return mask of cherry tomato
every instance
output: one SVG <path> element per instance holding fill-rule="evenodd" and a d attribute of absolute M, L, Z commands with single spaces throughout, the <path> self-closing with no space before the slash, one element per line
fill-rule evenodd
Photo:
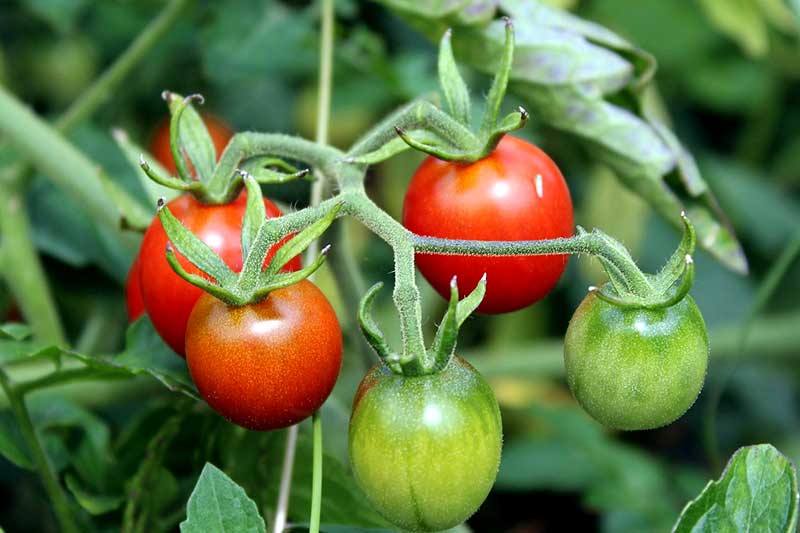
<path fill-rule="evenodd" d="M 157 216 L 146 231 L 140 250 L 142 292 L 145 309 L 156 330 L 170 347 L 180 355 L 184 356 L 184 342 L 187 321 L 194 305 L 203 293 L 201 289 L 185 281 L 173 271 L 166 259 L 165 252 L 168 239 Z M 223 205 L 205 205 L 190 195 L 180 196 L 167 204 L 173 215 L 220 256 L 231 269 L 238 272 L 242 267 L 241 237 L 242 221 L 246 206 L 246 192 L 243 191 L 233 202 Z M 268 218 L 282 215 L 280 209 L 265 197 L 264 202 Z M 179 260 L 188 272 L 199 274 L 199 270 L 178 253 Z M 299 255 L 286 265 L 285 270 L 296 270 L 301 267 Z M 286 239 L 272 247 L 267 257 L 268 261 Z"/>
<path fill-rule="evenodd" d="M 129 322 L 134 322 L 145 312 L 141 286 L 141 277 L 140 279 L 141 264 L 139 256 L 137 255 L 128 274 L 126 282 L 126 304 Z"/>
<path fill-rule="evenodd" d="M 571 236 L 573 232 L 573 210 L 568 186 L 555 163 L 539 148 L 521 139 L 505 136 L 491 155 L 472 164 L 459 164 L 428 157 L 414 174 L 405 197 L 403 209 L 403 224 L 410 230 L 420 235 L 455 239 L 485 240 L 535 240 Z M 449 298 L 450 280 L 457 275 L 461 298 L 472 291 L 483 274 L 487 272 L 487 292 L 477 311 L 490 314 L 512 311 L 528 306 L 542 298 L 554 287 L 566 267 L 568 255 L 499 257 L 417 254 L 416 263 L 423 275 L 443 297 Z"/>
<path fill-rule="evenodd" d="M 170 121 L 167 119 L 156 128 L 151 141 L 150 151 L 155 158 L 173 175 L 177 175 L 177 168 L 171 152 L 170 143 Z M 207 114 L 203 114 L 202 118 L 208 130 L 217 153 L 218 159 L 234 133 L 226 123 L 212 115 Z M 188 166 L 192 174 L 194 174 L 194 170 L 191 162 L 187 160 Z"/>
<path fill-rule="evenodd" d="M 232 307 L 207 294 L 201 297 L 191 315 L 187 329 L 186 348 L 188 366 L 197 388 L 212 408 L 234 423 L 253 430 L 268 430 L 290 426 L 304 419 L 321 407 L 333 388 L 339 373 L 342 357 L 342 340 L 340 327 L 333 309 L 321 291 L 312 282 L 304 281 L 272 292 L 261 302 L 240 307 Z"/>
<path fill-rule="evenodd" d="M 565 363 L 569 387 L 580 405 L 595 419 L 607 426 L 625 430 L 651 429 L 671 423 L 685 413 L 694 403 L 704 383 L 708 360 L 709 346 L 703 318 L 692 298 L 688 296 L 673 306 L 658 310 L 622 308 L 606 302 L 590 292 L 575 311 L 565 335 Z"/>
<path fill-rule="evenodd" d="M 355 396 L 349 431 L 349 454 L 355 477 L 372 506 L 388 520 L 404 529 L 414 531 L 437 531 L 454 527 L 469 518 L 483 502 L 493 485 L 500 462 L 502 443 L 502 425 L 498 405 L 490 387 L 475 369 L 455 355 L 446 368 L 437 374 L 412 377 L 397 375 L 382 363 L 374 367 L 362 381 Z"/>

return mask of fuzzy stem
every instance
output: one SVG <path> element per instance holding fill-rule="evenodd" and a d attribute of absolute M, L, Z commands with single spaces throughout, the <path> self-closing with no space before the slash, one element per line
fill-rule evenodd
<path fill-rule="evenodd" d="M 59 482 L 57 475 L 44 450 L 38 435 L 34 427 L 22 393 L 13 386 L 5 372 L 0 371 L 0 384 L 6 395 L 13 413 L 19 425 L 22 435 L 28 446 L 31 457 L 53 506 L 61 531 L 68 533 L 78 533 L 79 530 L 68 499 L 66 494 Z"/>

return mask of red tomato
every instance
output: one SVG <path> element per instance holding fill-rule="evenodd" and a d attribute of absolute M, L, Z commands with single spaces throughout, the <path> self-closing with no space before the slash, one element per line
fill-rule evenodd
<path fill-rule="evenodd" d="M 157 216 L 146 231 L 140 250 L 142 292 L 145 308 L 155 328 L 168 345 L 180 355 L 184 356 L 184 339 L 189 316 L 195 304 L 203 293 L 201 289 L 185 281 L 173 271 L 166 259 L 165 252 L 168 239 Z M 223 205 L 209 205 L 201 203 L 191 195 L 180 196 L 167 204 L 173 215 L 220 256 L 231 269 L 238 272 L 242 267 L 241 237 L 242 221 L 246 206 L 246 193 L 244 190 L 233 202 Z M 282 215 L 280 209 L 265 197 L 264 202 L 268 218 Z M 199 274 L 199 270 L 178 253 L 181 263 L 188 272 Z M 291 271 L 299 269 L 301 265 L 299 256 L 290 261 L 283 269 Z M 267 262 L 271 257 L 288 237 L 271 248 L 267 258 Z"/>
<path fill-rule="evenodd" d="M 177 168 L 170 149 L 170 121 L 167 119 L 158 126 L 153 135 L 151 142 L 150 151 L 155 158 L 173 175 L 177 175 Z M 226 123 L 212 115 L 203 114 L 202 117 L 211 137 L 213 143 L 215 147 L 218 160 L 233 134 L 233 133 Z M 187 160 L 191 174 L 195 174 L 191 162 Z"/>
<path fill-rule="evenodd" d="M 126 282 L 126 303 L 129 322 L 135 322 L 144 312 L 144 306 L 141 285 L 140 270 L 141 272 L 141 264 L 139 256 L 137 255 L 128 274 Z"/>
<path fill-rule="evenodd" d="M 403 223 L 408 229 L 420 235 L 456 239 L 485 240 L 535 240 L 571 236 L 573 232 L 573 211 L 569 190 L 561 173 L 553 161 L 536 146 L 515 137 L 505 136 L 495 151 L 485 158 L 472 164 L 459 164 L 428 157 L 414 174 L 404 200 Z M 490 314 L 512 311 L 528 306 L 544 297 L 558 281 L 566 266 L 569 255 L 494 257 L 417 254 L 416 263 L 423 275 L 443 297 L 449 298 L 450 281 L 454 275 L 458 276 L 458 287 L 462 297 L 472 291 L 483 274 L 487 272 L 487 293 L 477 311 Z"/>
<path fill-rule="evenodd" d="M 298 283 L 271 293 L 261 302 L 240 307 L 232 307 L 207 294 L 200 298 L 190 317 L 186 337 L 186 352 L 189 369 L 197 388 L 212 408 L 231 421 L 251 430 L 268 430 L 286 427 L 301 421 L 319 409 L 332 391 L 340 370 L 342 358 L 342 340 L 340 327 L 334 311 L 322 292 L 311 282 L 304 280 Z"/>

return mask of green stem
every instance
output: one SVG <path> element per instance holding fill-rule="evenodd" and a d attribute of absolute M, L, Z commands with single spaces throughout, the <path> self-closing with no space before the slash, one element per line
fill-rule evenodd
<path fill-rule="evenodd" d="M 312 420 L 313 432 L 313 462 L 312 485 L 312 495 L 309 533 L 319 533 L 320 525 L 321 503 L 322 495 L 323 465 L 322 414 L 318 411 L 314 413 Z"/>
<path fill-rule="evenodd" d="M 102 379 L 114 375 L 114 372 L 104 371 L 89 367 L 83 367 L 63 370 L 57 370 L 44 376 L 28 381 L 22 382 L 16 385 L 16 390 L 21 396 L 39 389 L 50 387 L 56 385 L 61 385 L 72 381 Z"/>
<path fill-rule="evenodd" d="M 41 341 L 61 346 L 66 345 L 66 338 L 44 268 L 33 244 L 29 222 L 26 212 L 26 204 L 23 190 L 20 186 L 0 180 L 0 234 L 3 238 L 2 259 L 2 271 L 8 287 L 36 338 Z"/>
<path fill-rule="evenodd" d="M 19 425 L 23 437 L 27 444 L 35 466 L 41 478 L 53 506 L 61 531 L 68 533 L 78 533 L 79 530 L 67 496 L 60 484 L 57 475 L 45 453 L 38 435 L 34 427 L 24 400 L 23 394 L 13 386 L 5 372 L 0 371 L 0 384 L 7 397 L 13 413 Z"/>

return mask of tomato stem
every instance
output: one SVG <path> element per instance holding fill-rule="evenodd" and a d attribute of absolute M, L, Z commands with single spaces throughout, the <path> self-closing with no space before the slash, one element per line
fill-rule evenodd
<path fill-rule="evenodd" d="M 320 525 L 323 471 L 323 448 L 322 419 L 320 411 L 316 411 L 312 416 L 313 445 L 312 495 L 309 531 L 311 533 L 319 533 Z"/>

